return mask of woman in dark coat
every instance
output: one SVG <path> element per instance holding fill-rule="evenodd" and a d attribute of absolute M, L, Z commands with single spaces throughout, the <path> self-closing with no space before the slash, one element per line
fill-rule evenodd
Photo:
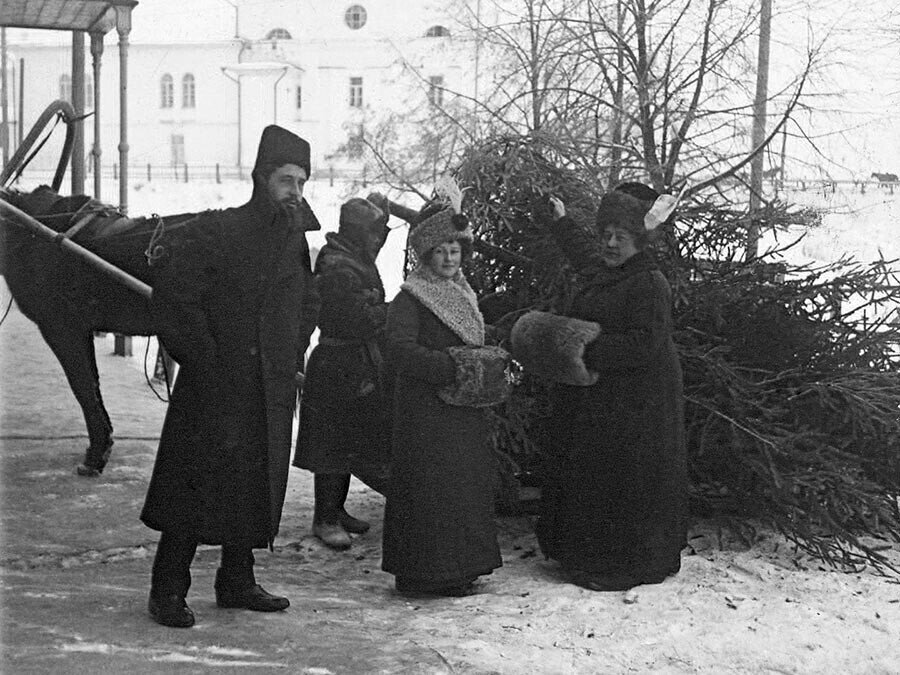
<path fill-rule="evenodd" d="M 460 270 L 460 264 L 474 237 L 463 217 L 446 208 L 423 221 L 410 233 L 410 242 L 420 262 L 389 307 L 386 332 L 389 355 L 396 372 L 393 418 L 393 438 L 390 477 L 385 513 L 382 569 L 396 576 L 396 589 L 405 594 L 464 595 L 474 592 L 473 582 L 502 564 L 496 537 L 493 494 L 495 464 L 490 443 L 490 425 L 484 409 L 449 404 L 439 397 L 439 391 L 455 384 L 457 367 L 447 348 L 465 346 L 476 348 L 484 344 L 485 327 L 474 293 Z"/>
<path fill-rule="evenodd" d="M 658 194 L 642 184 L 626 184 L 602 197 L 597 216 L 600 241 L 566 216 L 562 202 L 554 200 L 554 233 L 582 281 L 567 316 L 600 324 L 600 335 L 584 349 L 584 365 L 600 377 L 592 386 L 556 385 L 554 468 L 542 493 L 542 511 L 536 532 L 546 556 L 559 561 L 575 582 L 595 590 L 623 590 L 639 584 L 657 583 L 680 569 L 680 552 L 686 541 L 687 505 L 686 453 L 684 439 L 682 372 L 672 334 L 670 287 L 647 250 L 655 220 L 644 220 Z"/>
<path fill-rule="evenodd" d="M 326 234 L 327 243 L 319 252 L 315 265 L 316 284 L 321 304 L 319 314 L 320 339 L 309 360 L 301 405 L 300 422 L 294 465 L 314 472 L 315 508 L 313 522 L 313 533 L 329 547 L 341 550 L 351 547 L 350 533 L 365 533 L 369 528 L 369 523 L 349 516 L 344 507 L 352 473 L 379 492 L 384 493 L 390 440 L 389 413 L 382 353 L 387 307 L 384 290 L 375 259 L 386 238 L 388 213 L 367 199 L 353 198 L 341 206 L 338 232 Z"/>
<path fill-rule="evenodd" d="M 198 219 L 170 233 L 165 241 L 171 260 L 158 276 L 151 304 L 161 341 L 180 366 L 164 425 L 141 520 L 162 533 L 153 566 L 149 606 L 152 617 L 166 626 L 190 627 L 195 619 L 184 601 L 190 584 L 190 566 L 198 543 L 222 545 L 222 564 L 216 575 L 216 598 L 219 606 L 271 611 L 287 608 L 288 600 L 270 595 L 254 582 L 252 549 L 271 546 L 279 527 L 288 474 L 296 381 L 316 320 L 317 305 L 305 232 L 320 226 L 301 193 L 309 172 L 309 144 L 281 127 L 269 126 L 264 130 L 253 172 L 254 188 L 250 201 L 241 207 L 198 215 Z"/>

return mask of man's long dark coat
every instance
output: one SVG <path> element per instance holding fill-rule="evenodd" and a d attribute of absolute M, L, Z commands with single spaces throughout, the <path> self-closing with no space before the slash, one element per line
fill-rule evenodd
<path fill-rule="evenodd" d="M 543 493 L 542 514 L 536 529 L 544 553 L 569 568 L 599 573 L 624 573 L 647 578 L 679 571 L 680 551 L 686 540 L 687 508 L 686 452 L 684 436 L 682 371 L 672 337 L 671 294 L 666 279 L 646 252 L 639 252 L 619 268 L 606 269 L 600 260 L 596 234 L 579 228 L 570 218 L 563 218 L 553 229 L 583 282 L 568 313 L 571 317 L 600 323 L 602 334 L 585 349 L 585 365 L 600 375 L 598 383 L 585 387 L 557 385 L 552 439 L 555 461 Z"/>
<path fill-rule="evenodd" d="M 172 258 L 154 284 L 153 308 L 162 344 L 181 365 L 163 428 L 158 454 L 141 518 L 151 528 L 193 536 L 201 543 L 264 547 L 271 544 L 278 531 L 288 475 L 296 381 L 316 319 L 317 305 L 304 230 L 318 229 L 318 223 L 305 201 L 302 205 L 302 225 L 287 217 L 270 199 L 259 166 L 285 154 L 285 147 L 266 147 L 264 135 L 254 172 L 254 192 L 249 202 L 239 208 L 201 214 L 195 222 L 173 233 L 167 245 Z M 287 140 L 306 142 L 290 134 Z"/>

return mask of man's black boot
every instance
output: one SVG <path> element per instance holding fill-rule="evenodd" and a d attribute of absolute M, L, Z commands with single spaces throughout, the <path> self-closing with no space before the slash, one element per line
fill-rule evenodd
<path fill-rule="evenodd" d="M 150 615 L 156 622 L 164 626 L 185 628 L 193 626 L 195 622 L 194 614 L 186 604 L 185 599 L 191 584 L 190 565 L 196 551 L 197 543 L 193 538 L 170 532 L 163 532 L 158 544 L 151 575 L 151 586 L 148 605 Z"/>
<path fill-rule="evenodd" d="M 264 590 L 259 584 L 253 583 L 249 585 L 238 583 L 227 575 L 226 571 L 220 568 L 216 573 L 215 592 L 217 605 L 222 608 L 240 608 L 263 612 L 272 612 L 285 610 L 291 604 L 287 598 L 273 595 Z"/>
<path fill-rule="evenodd" d="M 193 613 L 181 595 L 175 594 L 156 596 L 151 592 L 149 599 L 148 609 L 151 616 L 156 622 L 164 626 L 180 628 L 187 628 L 193 626 L 196 620 Z"/>

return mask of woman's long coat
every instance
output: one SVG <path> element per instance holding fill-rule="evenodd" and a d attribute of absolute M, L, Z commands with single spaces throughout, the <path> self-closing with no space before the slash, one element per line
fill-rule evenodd
<path fill-rule="evenodd" d="M 385 472 L 390 443 L 388 385 L 383 366 L 384 329 L 387 313 L 384 288 L 374 260 L 365 250 L 365 242 L 357 242 L 347 234 L 329 233 L 316 261 L 315 278 L 321 305 L 319 313 L 320 338 L 307 367 L 301 407 L 299 431 L 294 465 L 318 473 L 353 473 L 370 482 Z"/>
<path fill-rule="evenodd" d="M 280 213 L 267 197 L 264 184 L 257 176 L 252 200 L 239 208 L 199 215 L 197 221 L 180 229 L 167 244 L 172 257 L 154 287 L 153 306 L 161 341 L 180 366 L 164 425 L 156 461 L 141 519 L 151 528 L 187 534 L 208 545 L 225 543 L 262 547 L 269 545 L 278 531 L 289 469 L 293 411 L 296 403 L 296 373 L 302 369 L 304 354 L 315 325 L 317 302 L 312 283 L 309 252 L 303 229 L 314 229 L 319 225 L 304 201 L 304 225 L 297 224 Z"/>
<path fill-rule="evenodd" d="M 459 337 L 409 293 L 402 290 L 390 304 L 386 329 L 389 354 L 396 370 L 390 486 L 385 511 L 382 569 L 423 588 L 438 588 L 461 583 L 490 572 L 502 564 L 496 537 L 493 496 L 495 465 L 490 442 L 490 424 L 483 409 L 448 405 L 439 399 L 436 391 L 455 382 L 455 366 L 445 348 L 464 344 Z"/>
<path fill-rule="evenodd" d="M 557 224 L 557 236 L 584 281 L 567 315 L 600 324 L 602 334 L 584 350 L 586 367 L 599 373 L 599 382 L 589 387 L 558 385 L 555 393 L 553 462 L 543 494 L 543 511 L 537 527 L 539 541 L 545 554 L 569 568 L 602 573 L 624 573 L 646 578 L 677 572 L 686 536 L 687 512 L 686 453 L 684 439 L 682 372 L 672 336 L 671 295 L 667 281 L 647 253 L 640 252 L 618 268 L 604 268 L 593 254 L 597 245 L 583 238 L 570 218 Z"/>

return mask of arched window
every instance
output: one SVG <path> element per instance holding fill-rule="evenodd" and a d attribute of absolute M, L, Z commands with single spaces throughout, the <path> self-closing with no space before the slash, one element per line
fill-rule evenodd
<path fill-rule="evenodd" d="M 277 27 L 269 31 L 265 39 L 268 40 L 288 40 L 293 39 L 289 31 L 281 27 Z"/>
<path fill-rule="evenodd" d="M 71 76 L 67 74 L 62 74 L 59 79 L 59 99 L 67 101 L 71 101 L 72 97 L 72 87 Z"/>
<path fill-rule="evenodd" d="M 195 91 L 195 77 L 189 73 L 183 76 L 182 81 L 182 108 L 196 108 Z"/>
<path fill-rule="evenodd" d="M 425 34 L 426 37 L 450 37 L 450 32 L 446 27 L 439 25 L 434 25 L 427 30 Z"/>
<path fill-rule="evenodd" d="M 353 30 L 361 29 L 367 23 L 367 13 L 364 7 L 360 5 L 352 5 L 346 10 L 344 19 L 347 26 Z"/>
<path fill-rule="evenodd" d="M 174 92 L 173 79 L 170 74 L 166 73 L 161 77 L 160 84 L 160 108 L 172 108 L 174 104 Z"/>

